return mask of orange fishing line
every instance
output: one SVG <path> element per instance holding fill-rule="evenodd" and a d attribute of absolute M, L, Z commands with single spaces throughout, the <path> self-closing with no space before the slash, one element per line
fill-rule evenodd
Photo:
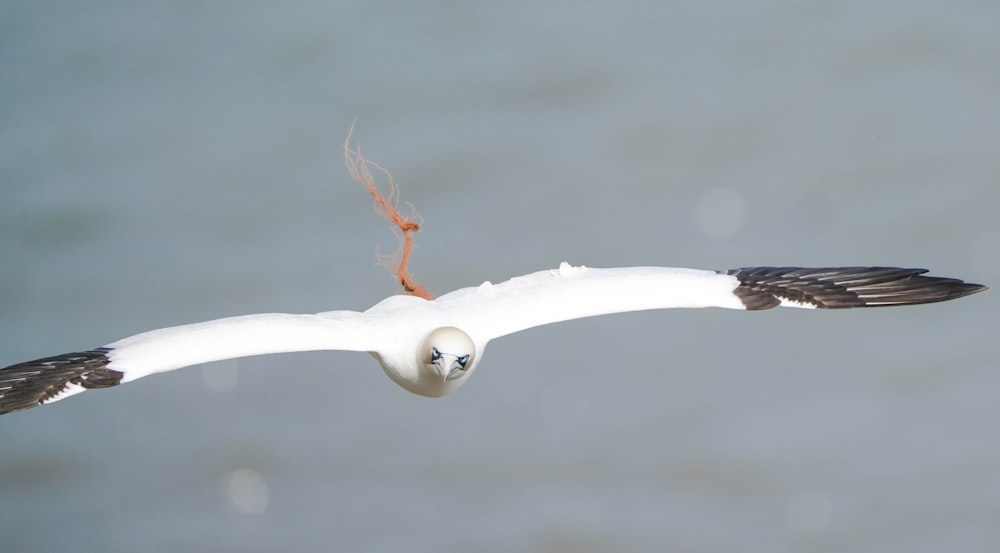
<path fill-rule="evenodd" d="M 376 210 L 384 217 L 395 225 L 394 231 L 400 242 L 400 248 L 390 256 L 378 255 L 379 263 L 392 270 L 407 293 L 429 300 L 434 299 L 426 288 L 413 280 L 406 267 L 412 247 L 412 233 L 419 231 L 420 227 L 416 221 L 418 217 L 415 213 L 408 217 L 401 214 L 398 209 L 399 190 L 390 173 L 384 168 L 376 163 L 367 160 L 361 155 L 360 147 L 351 150 L 350 141 L 353 130 L 353 124 L 344 143 L 345 162 L 350 175 L 354 180 L 366 188 L 375 201 Z M 384 195 L 378 190 L 371 167 L 385 175 L 389 185 L 388 195 Z"/>

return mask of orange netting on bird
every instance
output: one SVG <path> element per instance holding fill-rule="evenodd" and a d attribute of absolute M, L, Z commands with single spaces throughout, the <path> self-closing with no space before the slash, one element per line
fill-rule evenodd
<path fill-rule="evenodd" d="M 415 212 L 408 216 L 402 215 L 398 209 L 399 190 L 390 173 L 386 169 L 374 162 L 367 160 L 361 155 L 360 148 L 351 149 L 350 142 L 353 128 L 353 124 L 344 143 L 345 164 L 352 178 L 367 189 L 373 198 L 378 212 L 395 225 L 394 231 L 400 242 L 399 250 L 388 256 L 377 254 L 379 263 L 392 270 L 407 293 L 429 300 L 434 299 L 426 288 L 413 280 L 406 267 L 412 247 L 412 234 L 420 229 Z M 378 190 L 372 169 L 382 173 L 388 181 L 389 189 L 386 196 Z"/>

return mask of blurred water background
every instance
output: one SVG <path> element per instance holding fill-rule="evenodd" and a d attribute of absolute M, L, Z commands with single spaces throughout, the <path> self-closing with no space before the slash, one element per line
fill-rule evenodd
<path fill-rule="evenodd" d="M 86 2 L 13 0 L 0 4 L 0 365 L 101 345 L 144 330 L 245 313 L 364 309 L 399 289 L 373 255 L 396 246 L 389 228 L 344 169 L 340 147 L 353 120 L 363 153 L 389 168 L 424 222 L 410 265 L 418 279 L 436 293 L 556 266 L 561 261 L 597 266 L 653 264 L 715 269 L 752 265 L 881 264 L 928 267 L 936 274 L 999 284 L 1000 5 L 989 2 L 565 2 Z M 494 342 L 474 378 L 455 396 L 435 401 L 409 395 L 388 381 L 368 355 L 333 352 L 267 356 L 192 368 L 0 418 L 0 551 L 16 552 L 271 551 L 711 551 L 920 552 L 1000 550 L 1000 361 L 995 340 L 1000 300 L 996 291 L 955 302 L 915 308 L 842 312 L 706 310 L 621 315 L 542 328 Z"/>

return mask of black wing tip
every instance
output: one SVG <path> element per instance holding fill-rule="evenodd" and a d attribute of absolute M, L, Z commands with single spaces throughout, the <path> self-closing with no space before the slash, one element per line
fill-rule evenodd
<path fill-rule="evenodd" d="M 111 387 L 120 383 L 125 373 L 107 367 L 110 361 L 108 355 L 113 348 L 104 347 L 82 352 L 69 353 L 30 361 L 9 366 L 0 370 L 0 414 L 12 413 L 45 404 L 57 400 L 73 386 L 89 389 Z"/>
<path fill-rule="evenodd" d="M 965 282 L 954 278 L 926 276 L 927 268 L 869 267 L 837 267 L 815 268 L 787 267 L 750 267 L 728 270 L 723 273 L 736 277 L 740 283 L 734 291 L 748 310 L 766 309 L 781 305 L 783 301 L 794 302 L 819 308 L 844 308 L 912 305 L 948 301 L 987 290 L 989 286 Z"/>
<path fill-rule="evenodd" d="M 955 279 L 957 281 L 954 287 L 954 295 L 946 299 L 956 299 L 977 293 L 989 290 L 991 286 L 972 283 L 967 283 L 963 281 Z"/>

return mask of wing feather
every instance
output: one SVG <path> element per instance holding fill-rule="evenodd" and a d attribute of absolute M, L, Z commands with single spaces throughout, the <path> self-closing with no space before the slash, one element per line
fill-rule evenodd
<path fill-rule="evenodd" d="M 88 389 L 108 387 L 116 385 L 122 380 L 123 373 L 108 368 L 108 348 L 100 348 L 90 351 L 60 355 L 14 365 L 0 370 L 0 415 L 30 408 L 63 398 Z"/>
<path fill-rule="evenodd" d="M 751 267 L 725 271 L 741 281 L 735 292 L 745 304 L 747 309 L 765 309 L 781 305 L 818 308 L 843 308 L 912 305 L 952 300 L 988 289 L 983 285 L 966 283 L 960 279 L 926 276 L 927 269 L 880 267 L 805 268 L 798 267 Z"/>
<path fill-rule="evenodd" d="M 355 311 L 333 311 L 319 314 L 295 314 L 273 313 L 246 315 L 154 330 L 111 343 L 107 347 L 111 349 L 109 367 L 125 372 L 124 383 L 147 375 L 213 361 L 265 354 L 321 350 L 373 351 L 381 344 L 376 318 Z"/>
<path fill-rule="evenodd" d="M 740 283 L 735 277 L 713 271 L 657 267 L 597 268 L 574 267 L 564 263 L 558 269 L 537 272 L 496 284 L 484 283 L 481 287 L 461 289 L 439 297 L 435 302 L 442 304 L 455 319 L 455 324 L 470 334 L 475 340 L 485 342 L 498 337 L 545 324 L 606 314 L 656 309 L 717 307 L 743 309 L 744 305 L 733 292 Z"/>
<path fill-rule="evenodd" d="M 88 389 L 113 386 L 149 375 L 213 361 L 256 355 L 297 351 L 328 350 L 375 351 L 386 342 L 385 332 L 379 332 L 380 317 L 351 311 L 334 311 L 325 313 L 300 315 L 274 313 L 241 316 L 154 330 L 117 341 L 98 349 L 50 357 L 9 366 L 0 370 L 0 414 L 21 410 L 58 400 Z"/>

